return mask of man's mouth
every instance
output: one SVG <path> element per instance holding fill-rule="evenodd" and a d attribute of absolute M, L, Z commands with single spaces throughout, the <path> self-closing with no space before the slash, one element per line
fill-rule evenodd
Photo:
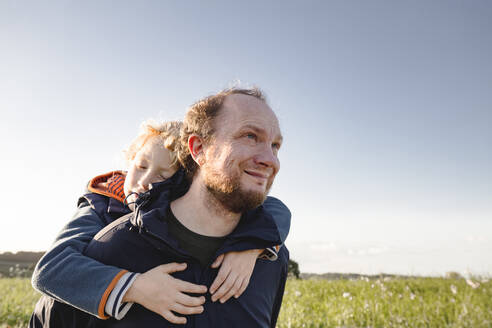
<path fill-rule="evenodd" d="M 262 172 L 255 171 L 249 170 L 244 170 L 244 172 L 251 176 L 255 177 L 256 178 L 264 180 L 268 180 L 269 176 L 269 174 Z"/>

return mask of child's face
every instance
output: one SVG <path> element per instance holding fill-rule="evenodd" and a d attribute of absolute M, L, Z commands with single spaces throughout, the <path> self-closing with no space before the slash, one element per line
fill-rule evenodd
<path fill-rule="evenodd" d="M 135 157 L 130 163 L 124 185 L 124 192 L 128 203 L 133 203 L 137 199 L 137 194 L 149 190 L 151 184 L 162 181 L 172 176 L 177 170 L 176 166 L 172 166 L 169 150 L 164 147 L 159 137 L 151 137 L 137 153 Z M 134 207 L 130 204 L 129 206 L 132 211 Z"/>

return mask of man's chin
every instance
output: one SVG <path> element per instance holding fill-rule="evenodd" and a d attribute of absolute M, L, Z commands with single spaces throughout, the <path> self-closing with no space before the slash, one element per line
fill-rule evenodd
<path fill-rule="evenodd" d="M 262 192 L 251 190 L 241 190 L 240 195 L 238 198 L 241 199 L 242 206 L 240 206 L 240 211 L 237 212 L 243 212 L 254 209 L 255 208 L 261 205 L 265 201 L 266 197 L 266 194 L 263 190 Z"/>
<path fill-rule="evenodd" d="M 248 188 L 240 188 L 239 192 L 245 199 L 249 199 L 250 204 L 256 203 L 256 207 L 262 204 L 265 200 L 268 193 L 268 191 L 264 186 L 260 186 L 256 185 L 257 186 L 251 186 Z"/>
<path fill-rule="evenodd" d="M 251 190 L 236 189 L 230 193 L 225 193 L 210 189 L 208 189 L 211 194 L 221 203 L 224 208 L 231 212 L 236 213 L 243 213 L 247 211 L 255 208 L 262 204 L 266 198 L 266 194 L 264 192 L 260 192 Z"/>
<path fill-rule="evenodd" d="M 262 204 L 266 198 L 270 184 L 267 182 L 259 183 L 258 179 L 252 179 L 248 176 L 249 178 L 236 176 L 227 180 L 227 183 L 218 183 L 218 179 L 205 179 L 205 184 L 208 190 L 222 205 L 227 210 L 236 213 L 241 213 L 255 208 Z M 215 178 L 218 176 L 209 176 Z"/>

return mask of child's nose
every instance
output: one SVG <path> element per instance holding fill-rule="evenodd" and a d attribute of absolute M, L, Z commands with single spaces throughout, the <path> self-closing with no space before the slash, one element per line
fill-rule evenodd
<path fill-rule="evenodd" d="M 152 182 L 150 181 L 152 180 L 147 177 L 143 177 L 139 182 L 139 187 L 144 191 L 148 191 Z"/>

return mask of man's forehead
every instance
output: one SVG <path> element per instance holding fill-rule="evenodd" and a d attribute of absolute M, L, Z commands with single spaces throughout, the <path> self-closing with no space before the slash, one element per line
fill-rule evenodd
<path fill-rule="evenodd" d="M 258 129 L 269 129 L 272 133 L 280 135 L 280 131 L 278 119 L 273 111 L 264 101 L 253 96 L 238 94 L 231 95 L 228 95 L 224 100 L 218 119 L 231 123 L 237 123 L 243 125 L 256 125 Z"/>
<path fill-rule="evenodd" d="M 259 106 L 264 106 L 268 107 L 268 105 L 262 100 L 256 97 L 250 95 L 242 94 L 230 94 L 225 97 L 223 104 L 223 106 L 228 107 L 237 107 L 245 109 L 253 109 Z"/>

